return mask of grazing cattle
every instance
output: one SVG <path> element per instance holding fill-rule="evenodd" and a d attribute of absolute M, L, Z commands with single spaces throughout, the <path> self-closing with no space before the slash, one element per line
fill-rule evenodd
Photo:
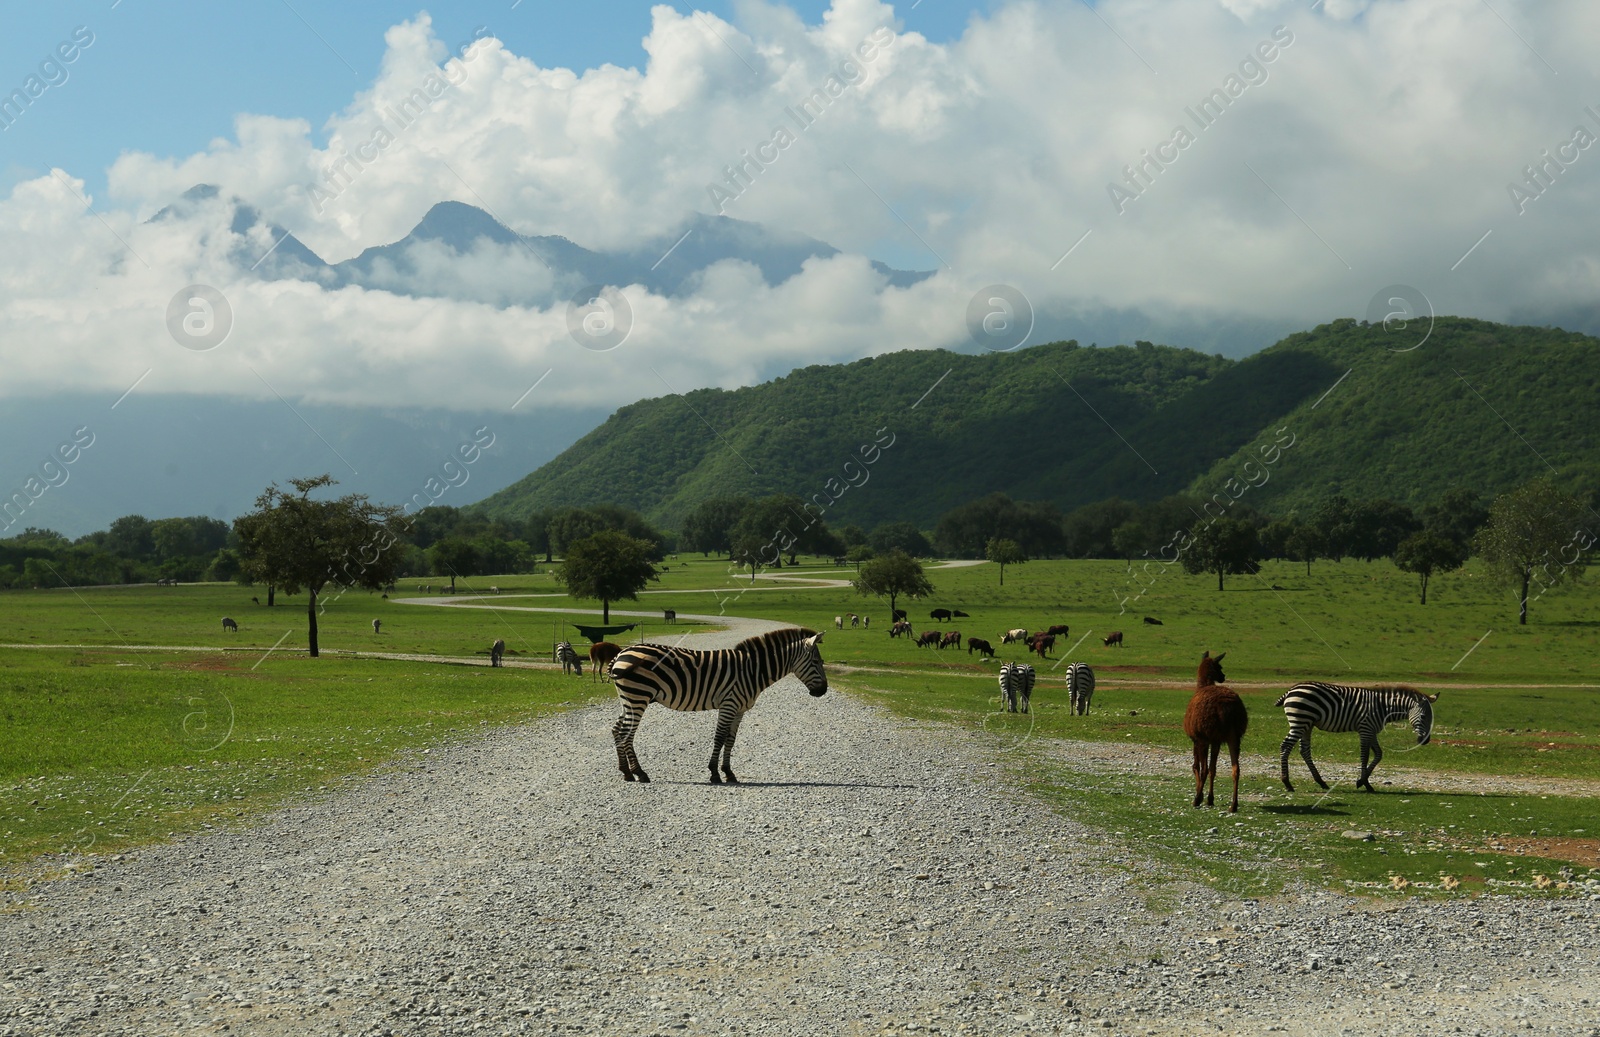
<path fill-rule="evenodd" d="M 1055 636 L 1047 633 L 1042 633 L 1035 636 L 1029 645 L 1029 651 L 1036 653 L 1042 658 L 1048 657 L 1048 652 L 1054 648 Z"/>
<path fill-rule="evenodd" d="M 834 624 L 837 630 L 842 630 L 844 621 L 842 616 L 834 616 Z"/>
<path fill-rule="evenodd" d="M 1161 620 L 1153 617 L 1146 616 L 1142 618 L 1144 623 L 1150 625 L 1163 625 Z"/>
<path fill-rule="evenodd" d="M 555 648 L 555 661 L 559 662 L 562 666 L 564 674 L 575 672 L 578 676 L 582 676 L 582 662 L 571 643 L 566 641 L 560 641 Z"/>
<path fill-rule="evenodd" d="M 1068 665 L 1066 676 L 1066 680 L 1071 708 L 1075 715 L 1087 715 L 1095 686 L 1095 678 L 1092 670 L 1086 663 L 1076 662 Z"/>
<path fill-rule="evenodd" d="M 970 618 L 968 614 L 958 609 L 951 612 L 952 618 Z"/>
<path fill-rule="evenodd" d="M 1103 645 L 1108 647 L 1114 645 L 1121 647 L 1123 644 L 1123 633 L 1120 631 L 1115 631 L 1103 638 Z"/>
<path fill-rule="evenodd" d="M 251 601 L 255 604 L 259 606 L 260 602 L 258 597 L 252 596 Z"/>
<path fill-rule="evenodd" d="M 607 679 L 611 679 L 609 669 L 611 664 L 622 650 L 620 646 L 607 640 L 591 644 L 589 651 L 589 657 L 593 671 L 593 679 L 598 680 L 603 672 Z"/>
<path fill-rule="evenodd" d="M 902 636 L 911 636 L 913 632 L 912 624 L 903 620 L 892 623 L 889 633 L 890 638 L 896 638 Z"/>
<path fill-rule="evenodd" d="M 1240 744 L 1248 726 L 1248 713 L 1238 695 L 1221 683 L 1226 679 L 1220 664 L 1226 653 L 1221 653 L 1214 659 L 1206 651 L 1198 668 L 1196 690 L 1187 707 L 1184 719 L 1184 732 L 1192 740 L 1195 783 L 1194 807 L 1214 805 L 1214 785 L 1218 758 L 1222 744 L 1228 744 L 1233 772 L 1233 796 L 1230 813 L 1238 813 L 1238 797 Z"/>
<path fill-rule="evenodd" d="M 893 609 L 891 618 L 892 622 L 896 622 L 908 620 L 907 610 Z"/>
<path fill-rule="evenodd" d="M 1006 644 L 1026 642 L 1029 638 L 1028 631 L 1023 628 L 1017 628 L 1007 631 L 1003 636 L 1002 641 L 1002 645 Z"/>
<path fill-rule="evenodd" d="M 938 646 L 941 650 L 946 647 L 953 646 L 957 648 L 961 647 L 962 635 L 960 631 L 952 629 L 944 634 Z"/>
<path fill-rule="evenodd" d="M 918 636 L 915 646 L 920 647 L 931 645 L 938 646 L 942 634 L 938 631 L 927 631 Z"/>
<path fill-rule="evenodd" d="M 375 634 L 380 633 L 381 625 L 381 619 L 372 619 L 372 627 Z"/>
<path fill-rule="evenodd" d="M 491 585 L 489 588 L 489 592 L 492 594 L 497 595 L 501 594 L 501 589 L 497 586 Z"/>
<path fill-rule="evenodd" d="M 505 644 L 503 639 L 496 639 L 491 646 L 490 652 L 491 660 L 491 667 L 497 668 L 502 666 L 502 661 L 505 649 Z"/>
<path fill-rule="evenodd" d="M 1052 636 L 1068 636 L 1069 630 L 1069 626 L 1064 624 L 1050 626 L 1045 633 Z"/>
<path fill-rule="evenodd" d="M 674 624 L 676 623 L 676 613 L 674 609 L 664 609 L 663 614 L 664 622 Z"/>
<path fill-rule="evenodd" d="M 851 627 L 859 627 L 861 617 L 857 614 L 850 613 L 852 614 L 847 614 Z"/>
<path fill-rule="evenodd" d="M 238 626 L 236 621 L 228 617 L 223 617 L 221 622 L 225 632 L 238 632 Z"/>
<path fill-rule="evenodd" d="M 941 608 L 930 611 L 930 617 L 936 621 L 941 623 L 952 618 L 952 614 L 950 610 Z"/>
<path fill-rule="evenodd" d="M 1274 584 L 1270 587 L 1274 591 L 1280 591 L 1285 590 L 1281 586 Z"/>
<path fill-rule="evenodd" d="M 989 641 L 975 637 L 969 637 L 967 640 L 967 646 L 969 655 L 975 650 L 979 651 L 982 657 L 993 658 L 995 654 L 994 649 Z"/>
<path fill-rule="evenodd" d="M 862 616 L 862 625 L 864 629 L 870 627 L 870 616 Z"/>

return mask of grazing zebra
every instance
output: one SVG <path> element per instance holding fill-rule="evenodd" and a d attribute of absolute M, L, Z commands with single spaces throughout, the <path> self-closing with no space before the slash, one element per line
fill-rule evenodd
<path fill-rule="evenodd" d="M 578 676 L 582 676 L 582 663 L 581 659 L 574 649 L 570 642 L 562 641 L 555 646 L 555 661 L 561 662 L 564 674 L 575 672 Z"/>
<path fill-rule="evenodd" d="M 229 617 L 223 617 L 221 622 L 224 631 L 238 632 L 238 625 L 236 621 Z"/>
<path fill-rule="evenodd" d="M 1091 667 L 1087 663 L 1075 662 L 1068 666 L 1066 674 L 1066 684 L 1068 689 L 1071 708 L 1075 715 L 1084 715 L 1088 713 L 1095 686 L 1095 677 Z"/>
<path fill-rule="evenodd" d="M 1003 705 L 1008 712 L 1018 712 L 1019 701 L 1023 713 L 1030 713 L 1031 694 L 1036 678 L 1036 673 L 1032 665 L 1023 663 L 1007 662 L 1002 665 L 998 677 Z"/>
<path fill-rule="evenodd" d="M 611 672 L 623 705 L 623 713 L 613 728 L 620 769 L 626 781 L 649 781 L 634 751 L 633 740 L 644 711 L 653 701 L 678 711 L 717 711 L 718 716 L 709 767 L 711 784 L 738 783 L 731 766 L 731 752 L 744 713 L 752 707 L 761 692 L 790 673 L 799 678 L 814 698 L 826 694 L 828 687 L 819 645 L 823 635 L 807 629 L 785 628 L 748 638 L 729 650 L 697 650 L 642 643 L 624 650 L 613 662 Z"/>
<path fill-rule="evenodd" d="M 1289 779 L 1288 758 L 1294 743 L 1300 741 L 1302 755 L 1314 780 L 1325 790 L 1329 787 L 1316 768 L 1311 755 L 1311 731 L 1314 726 L 1330 733 L 1359 732 L 1362 768 L 1356 787 L 1374 791 L 1369 778 L 1384 755 L 1377 738 L 1386 724 L 1404 719 L 1408 721 L 1420 745 L 1430 742 L 1433 717 L 1432 704 L 1439 694 L 1427 695 L 1403 685 L 1381 685 L 1370 688 L 1314 682 L 1296 685 L 1274 703 L 1283 708 L 1290 725 L 1288 735 L 1280 746 L 1281 778 L 1287 790 L 1294 791 Z"/>

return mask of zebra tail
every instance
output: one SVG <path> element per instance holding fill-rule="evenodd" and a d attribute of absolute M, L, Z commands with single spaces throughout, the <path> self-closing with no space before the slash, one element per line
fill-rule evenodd
<path fill-rule="evenodd" d="M 1288 698 L 1293 692 L 1294 688 L 1279 697 L 1274 704 L 1275 707 L 1280 708 L 1284 705 Z"/>

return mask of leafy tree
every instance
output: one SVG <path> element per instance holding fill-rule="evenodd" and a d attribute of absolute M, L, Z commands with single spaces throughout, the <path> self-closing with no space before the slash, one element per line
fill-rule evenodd
<path fill-rule="evenodd" d="M 753 584 L 758 570 L 764 563 L 762 556 L 764 551 L 769 549 L 768 542 L 753 533 L 748 533 L 738 537 L 730 550 L 731 558 L 740 568 L 749 567 L 752 581 Z"/>
<path fill-rule="evenodd" d="M 478 552 L 474 543 L 461 536 L 451 535 L 438 540 L 426 550 L 430 574 L 449 577 L 451 594 L 455 592 L 455 583 L 457 576 L 476 576 L 482 571 Z"/>
<path fill-rule="evenodd" d="M 734 541 L 756 536 L 768 545 L 763 564 L 778 565 L 777 554 L 788 555 L 791 566 L 795 561 L 797 552 L 832 555 L 842 552 L 842 545 L 821 519 L 805 510 L 804 502 L 798 497 L 790 494 L 776 494 L 749 502 L 730 533 Z"/>
<path fill-rule="evenodd" d="M 1435 572 L 1449 572 L 1460 568 L 1466 561 L 1467 551 L 1441 533 L 1425 530 L 1413 534 L 1399 544 L 1393 556 L 1394 563 L 1401 570 L 1419 575 L 1421 583 L 1421 604 L 1425 606 L 1429 581 Z"/>
<path fill-rule="evenodd" d="M 934 544 L 942 554 L 959 557 L 980 557 L 990 539 L 1011 539 L 1021 544 L 1024 550 L 1035 555 L 1059 552 L 1064 544 L 1059 510 L 1052 504 L 1044 502 L 1016 502 L 1003 493 L 997 492 L 950 510 L 941 517 L 934 532 Z"/>
<path fill-rule="evenodd" d="M 985 556 L 988 561 L 998 565 L 1000 573 L 1000 587 L 1004 582 L 1004 570 L 1007 564 L 1023 564 L 1029 559 L 1020 544 L 1013 540 L 996 538 L 990 540 L 986 546 Z"/>
<path fill-rule="evenodd" d="M 708 555 L 714 552 L 731 555 L 734 529 L 751 503 L 746 497 L 710 498 L 699 503 L 682 521 L 682 542 L 685 549 Z"/>
<path fill-rule="evenodd" d="M 933 587 L 924 574 L 921 564 L 914 558 L 900 550 L 892 550 L 885 555 L 871 559 L 862 565 L 856 579 L 852 583 L 858 593 L 868 596 L 886 596 L 890 598 L 891 614 L 897 610 L 897 599 L 901 594 L 913 599 L 925 597 L 932 593 Z"/>
<path fill-rule="evenodd" d="M 114 520 L 108 528 L 104 546 L 110 553 L 135 560 L 148 560 L 154 554 L 154 544 L 151 531 L 152 523 L 141 515 L 127 515 Z"/>
<path fill-rule="evenodd" d="M 1325 548 L 1321 534 L 1315 525 L 1307 523 L 1297 523 L 1285 540 L 1284 547 L 1287 558 L 1296 561 L 1303 561 L 1306 566 L 1307 577 L 1311 575 L 1312 562 L 1323 555 Z"/>
<path fill-rule="evenodd" d="M 599 599 L 602 603 L 602 623 L 609 623 L 609 604 L 614 600 L 637 600 L 638 594 L 648 583 L 659 579 L 660 573 L 653 557 L 657 544 L 615 530 L 603 530 L 566 546 L 563 563 L 556 571 L 556 579 L 565 586 L 572 597 L 583 599 Z"/>
<path fill-rule="evenodd" d="M 1258 572 L 1260 567 L 1257 558 L 1259 547 L 1255 528 L 1246 521 L 1225 516 L 1197 528 L 1192 534 L 1183 552 L 1182 563 L 1186 571 L 1192 574 L 1215 573 L 1218 577 L 1218 590 L 1224 590 L 1224 574 L 1252 574 Z"/>
<path fill-rule="evenodd" d="M 860 525 L 848 524 L 837 530 L 839 536 L 848 548 L 867 545 L 867 535 Z"/>
<path fill-rule="evenodd" d="M 1587 564 L 1583 553 L 1594 545 L 1596 537 L 1585 528 L 1585 512 L 1579 500 L 1557 488 L 1548 478 L 1540 478 L 1496 497 L 1490 508 L 1488 522 L 1474 538 L 1475 552 L 1483 558 L 1492 576 L 1503 585 L 1508 584 L 1519 588 L 1519 624 L 1526 625 L 1531 583 L 1536 579 L 1542 584 L 1540 592 L 1581 575 Z"/>
<path fill-rule="evenodd" d="M 257 510 L 234 521 L 244 568 L 252 577 L 291 594 L 306 590 L 309 655 L 317 658 L 319 651 L 317 620 L 319 595 L 328 584 L 377 590 L 392 582 L 401 554 L 398 537 L 401 521 L 399 508 L 371 504 L 365 495 L 352 494 L 331 501 L 311 500 L 311 491 L 338 484 L 327 474 L 316 477 L 289 480 L 297 494 L 287 493 L 274 484 L 255 500 Z"/>
<path fill-rule="evenodd" d="M 873 558 L 875 554 L 871 546 L 865 543 L 858 543 L 848 548 L 845 556 L 847 561 L 855 564 L 859 575 L 861 563 Z"/>
<path fill-rule="evenodd" d="M 1147 528 L 1141 523 L 1135 520 L 1129 520 L 1112 531 L 1111 542 L 1114 549 L 1124 559 L 1131 561 L 1135 555 L 1146 553 L 1155 545 L 1151 543 L 1152 538 Z"/>
<path fill-rule="evenodd" d="M 1361 501 L 1352 507 L 1350 515 L 1350 539 L 1348 544 L 1349 554 L 1367 561 L 1392 556 L 1401 541 L 1422 528 L 1410 508 L 1387 499 Z"/>
<path fill-rule="evenodd" d="M 1420 516 L 1425 530 L 1438 534 L 1450 540 L 1461 548 L 1464 554 L 1470 550 L 1472 539 L 1488 520 L 1489 512 L 1482 505 L 1478 494 L 1470 489 L 1459 488 L 1448 491 L 1439 501 L 1423 508 Z"/>
<path fill-rule="evenodd" d="M 1103 557 L 1116 557 L 1116 549 L 1112 542 L 1114 530 L 1137 517 L 1139 507 L 1128 501 L 1114 497 L 1109 499 L 1082 506 L 1069 513 L 1062 521 L 1065 554 L 1074 558 Z M 1183 528 L 1194 519 L 1191 515 L 1175 528 Z"/>
<path fill-rule="evenodd" d="M 1337 494 L 1325 500 L 1312 519 L 1311 524 L 1318 539 L 1320 556 L 1336 562 L 1351 554 L 1351 547 L 1355 537 L 1353 505 L 1345 495 Z"/>
<path fill-rule="evenodd" d="M 224 548 L 217 551 L 206 572 L 206 579 L 213 581 L 232 581 L 244 583 L 248 578 L 238 551 L 232 549 Z"/>
<path fill-rule="evenodd" d="M 878 555 L 887 555 L 897 551 L 914 558 L 931 557 L 934 550 L 926 537 L 912 523 L 905 521 L 883 523 L 876 527 L 869 536 L 868 543 Z"/>

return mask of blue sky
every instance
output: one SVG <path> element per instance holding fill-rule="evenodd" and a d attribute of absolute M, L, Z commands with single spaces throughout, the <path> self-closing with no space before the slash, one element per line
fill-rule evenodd
<path fill-rule="evenodd" d="M 441 40 L 464 41 L 485 25 L 513 51 L 547 68 L 589 69 L 605 64 L 642 68 L 647 57 L 640 43 L 651 27 L 651 3 L 572 0 L 497 0 L 491 3 L 413 3 L 369 0 L 353 3 L 269 0 L 226 4 L 155 0 L 98 1 L 40 4 L 8 3 L 0 38 L 0 88 L 9 93 L 81 25 L 93 33 L 95 41 L 68 67 L 68 80 L 52 88 L 19 120 L 0 134 L 0 193 L 55 166 L 85 180 L 92 193 L 103 194 L 106 170 L 124 148 L 177 157 L 202 150 L 212 138 L 231 136 L 237 113 L 307 118 L 319 143 L 324 120 L 376 77 L 388 27 L 427 11 Z M 940 43 L 960 35 L 971 13 L 989 6 L 926 0 L 897 7 L 903 26 Z M 738 25 L 735 2 L 713 0 L 677 9 L 706 11 Z M 824 0 L 797 0 L 789 5 L 809 24 L 819 23 L 828 5 Z"/>

